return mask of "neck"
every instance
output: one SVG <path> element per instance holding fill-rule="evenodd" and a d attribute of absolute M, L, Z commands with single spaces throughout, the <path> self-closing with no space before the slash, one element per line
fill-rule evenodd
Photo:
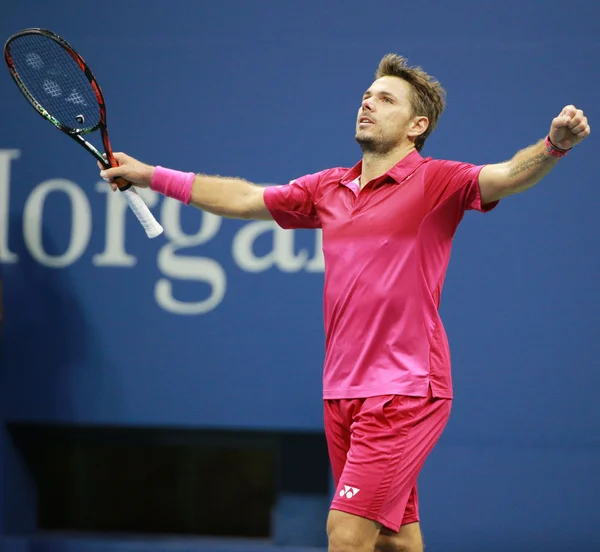
<path fill-rule="evenodd" d="M 369 152 L 364 153 L 362 161 L 362 169 L 360 179 L 360 187 L 361 189 L 369 182 L 383 175 L 404 158 L 415 150 L 414 143 L 404 144 L 383 155 L 375 153 Z"/>

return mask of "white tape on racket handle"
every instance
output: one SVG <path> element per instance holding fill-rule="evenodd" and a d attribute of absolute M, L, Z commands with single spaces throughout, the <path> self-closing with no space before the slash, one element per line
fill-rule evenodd
<path fill-rule="evenodd" d="M 143 200 L 138 194 L 133 186 L 123 192 L 130 207 L 142 225 L 148 237 L 153 238 L 158 236 L 163 233 L 163 228 L 154 217 Z"/>

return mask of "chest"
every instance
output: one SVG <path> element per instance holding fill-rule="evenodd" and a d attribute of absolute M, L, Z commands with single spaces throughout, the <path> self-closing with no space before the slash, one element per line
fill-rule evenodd
<path fill-rule="evenodd" d="M 424 185 L 419 177 L 407 179 L 400 183 L 392 182 L 375 184 L 371 182 L 361 190 L 338 183 L 332 185 L 316 205 L 318 214 L 322 224 L 324 238 L 361 236 L 363 240 L 369 236 L 385 236 L 390 239 L 397 237 L 405 237 L 416 234 L 425 215 Z"/>

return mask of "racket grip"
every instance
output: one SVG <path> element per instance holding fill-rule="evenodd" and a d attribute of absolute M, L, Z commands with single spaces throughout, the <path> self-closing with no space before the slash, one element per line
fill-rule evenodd
<path fill-rule="evenodd" d="M 143 200 L 139 195 L 133 186 L 132 186 L 122 191 L 129 206 L 143 227 L 148 237 L 152 239 L 163 233 L 163 228 L 154 217 L 153 215 Z"/>

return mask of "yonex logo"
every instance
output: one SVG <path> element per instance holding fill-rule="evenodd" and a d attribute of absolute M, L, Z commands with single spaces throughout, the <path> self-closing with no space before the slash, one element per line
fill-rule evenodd
<path fill-rule="evenodd" d="M 349 499 L 356 495 L 360 490 L 360 489 L 352 487 L 346 485 L 345 484 L 344 489 L 340 490 L 339 495 L 340 497 L 344 497 L 344 496 Z"/>

